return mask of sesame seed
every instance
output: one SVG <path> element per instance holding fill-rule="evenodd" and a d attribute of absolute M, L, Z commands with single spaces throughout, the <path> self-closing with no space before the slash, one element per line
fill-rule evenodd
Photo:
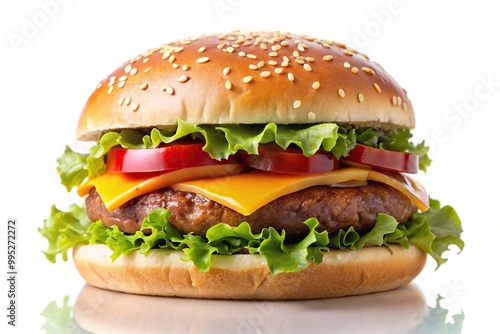
<path fill-rule="evenodd" d="M 174 94 L 174 90 L 171 86 L 167 86 L 163 88 L 163 91 L 167 92 L 169 95 L 173 95 Z"/>
<path fill-rule="evenodd" d="M 275 66 L 279 63 L 277 61 L 273 60 L 269 60 L 268 63 L 270 65 Z"/>
<path fill-rule="evenodd" d="M 222 72 L 224 76 L 228 75 L 229 74 L 231 69 L 229 68 L 231 67 L 227 67 L 225 68 L 224 68 Z"/>
<path fill-rule="evenodd" d="M 345 97 L 345 93 L 343 89 L 339 89 L 338 92 L 339 96 L 342 98 L 344 98 Z"/>
<path fill-rule="evenodd" d="M 260 61 L 257 65 L 258 68 L 260 69 L 265 66 L 265 62 L 264 61 Z"/>
<path fill-rule="evenodd" d="M 341 48 L 345 49 L 346 47 L 347 46 L 343 43 L 339 42 L 335 42 L 336 45 Z"/>
<path fill-rule="evenodd" d="M 397 105 L 400 106 L 401 106 L 402 100 L 401 101 L 401 97 L 398 96 L 397 99 Z"/>
<path fill-rule="evenodd" d="M 132 69 L 132 67 L 129 63 L 125 68 L 125 70 L 124 68 L 125 73 L 129 73 Z"/>
<path fill-rule="evenodd" d="M 172 66 L 175 70 L 176 69 L 180 67 L 179 66 L 177 63 L 173 63 Z"/>
<path fill-rule="evenodd" d="M 270 52 L 269 55 L 269 56 L 274 57 L 276 57 L 278 55 L 277 52 L 273 51 L 274 52 Z"/>
<path fill-rule="evenodd" d="M 277 51 L 281 49 L 281 46 L 279 45 L 274 45 L 270 48 L 274 51 Z"/>
<path fill-rule="evenodd" d="M 344 53 L 345 54 L 349 56 L 352 56 L 354 54 L 349 50 L 345 50 L 343 51 Z"/>
<path fill-rule="evenodd" d="M 317 81 L 316 81 L 312 84 L 312 88 L 315 89 L 319 89 L 320 85 L 321 84 Z"/>
<path fill-rule="evenodd" d="M 140 105 L 137 103 L 133 103 L 131 106 L 132 111 L 135 112 L 139 109 Z"/>
<path fill-rule="evenodd" d="M 144 64 L 148 62 L 149 60 L 149 58 L 147 57 L 143 59 L 143 62 Z"/>
<path fill-rule="evenodd" d="M 119 100 L 118 104 L 120 105 L 118 106 L 123 106 L 123 105 L 125 101 L 125 97 L 123 95 Z"/>
<path fill-rule="evenodd" d="M 333 60 L 333 56 L 331 55 L 325 55 L 323 58 L 324 61 L 329 61 Z"/>
<path fill-rule="evenodd" d="M 189 77 L 185 75 L 183 75 L 178 78 L 178 82 L 183 83 L 187 82 L 189 79 Z"/>
<path fill-rule="evenodd" d="M 408 110 L 407 104 L 404 102 L 403 101 L 402 106 L 403 110 L 406 111 Z"/>
<path fill-rule="evenodd" d="M 289 81 L 294 81 L 294 75 L 292 73 L 288 73 L 288 76 L 287 74 Z"/>
<path fill-rule="evenodd" d="M 296 100 L 295 102 L 294 100 L 293 106 L 296 110 L 297 109 L 301 106 L 301 102 L 300 100 Z"/>
<path fill-rule="evenodd" d="M 315 62 L 315 58 L 311 57 L 307 57 L 304 59 L 308 62 Z"/>
<path fill-rule="evenodd" d="M 242 51 L 240 51 L 239 53 L 238 51 L 238 56 L 244 57 L 245 55 L 246 57 L 246 53 Z"/>
<path fill-rule="evenodd" d="M 225 87 L 227 90 L 231 90 L 232 86 L 232 84 L 228 79 L 225 83 Z"/>
<path fill-rule="evenodd" d="M 197 59 L 197 63 L 205 63 L 209 61 L 209 57 L 202 57 Z"/>
<path fill-rule="evenodd" d="M 297 49 L 303 52 L 305 51 L 305 47 L 304 46 L 306 45 L 302 44 L 299 44 L 297 48 L 299 48 Z"/>
<path fill-rule="evenodd" d="M 133 68 L 132 70 L 131 68 L 130 75 L 132 76 L 136 74 L 137 74 L 138 70 L 137 68 Z"/>
<path fill-rule="evenodd" d="M 381 89 L 377 83 L 374 83 L 373 85 L 376 91 L 380 93 L 381 91 Z"/>
<path fill-rule="evenodd" d="M 185 64 L 183 64 L 181 68 L 183 68 L 181 69 L 185 71 L 189 70 L 190 66 L 189 68 L 189 65 Z"/>
<path fill-rule="evenodd" d="M 357 74 L 359 70 L 358 69 L 357 67 L 353 67 L 352 66 L 351 71 L 353 74 Z"/>
<path fill-rule="evenodd" d="M 120 81 L 118 84 L 118 88 L 123 88 L 125 86 L 126 82 L 127 81 Z M 112 91 L 112 89 L 114 87 L 110 87 Z M 111 91 L 108 91 L 109 94 Z"/>
<path fill-rule="evenodd" d="M 360 92 L 358 95 L 358 100 L 360 103 L 364 101 L 364 97 Z"/>
<path fill-rule="evenodd" d="M 268 71 L 264 71 L 260 73 L 260 76 L 263 77 L 269 77 L 271 73 Z"/>
<path fill-rule="evenodd" d="M 275 73 L 280 74 L 283 72 L 283 68 L 279 67 L 281 68 L 276 68 L 275 71 Z"/>
<path fill-rule="evenodd" d="M 253 54 L 247 54 L 246 56 L 251 59 L 257 59 L 257 57 Z"/>
<path fill-rule="evenodd" d="M 307 115 L 308 119 L 312 121 L 316 119 L 316 114 L 313 112 L 309 112 Z"/>
<path fill-rule="evenodd" d="M 397 104 L 397 98 L 398 97 L 394 96 L 392 98 L 392 104 L 395 105 Z"/>
<path fill-rule="evenodd" d="M 344 62 L 343 66 L 346 68 L 350 68 L 350 66 L 351 66 L 349 62 Z"/>
<path fill-rule="evenodd" d="M 173 55 L 171 55 L 168 60 L 171 64 L 172 63 L 176 60 L 176 57 Z"/>
<path fill-rule="evenodd" d="M 254 64 L 250 64 L 249 67 L 250 69 L 255 70 L 258 68 L 257 65 Z"/>
<path fill-rule="evenodd" d="M 128 78 L 125 74 L 123 77 L 122 75 L 119 79 L 120 82 L 126 81 Z"/>
<path fill-rule="evenodd" d="M 366 67 L 362 67 L 362 69 L 365 73 L 373 75 L 374 74 L 375 74 L 374 70 L 370 68 Z"/>
<path fill-rule="evenodd" d="M 140 89 L 144 91 L 148 89 L 149 86 L 148 83 L 143 83 L 142 85 L 141 83 Z"/>
<path fill-rule="evenodd" d="M 261 43 L 260 46 L 261 49 L 266 50 L 268 49 L 267 45 L 265 43 Z"/>
<path fill-rule="evenodd" d="M 296 50 L 293 51 L 293 56 L 295 57 L 299 57 L 300 55 L 300 53 Z"/>
<path fill-rule="evenodd" d="M 287 61 L 283 61 L 281 64 L 282 67 L 287 67 L 289 64 L 289 62 Z"/>
<path fill-rule="evenodd" d="M 126 97 L 124 101 L 124 105 L 127 106 L 129 106 L 131 103 L 131 99 L 130 97 Z"/>
<path fill-rule="evenodd" d="M 198 51 L 198 52 L 202 53 L 202 52 L 206 51 L 206 47 L 204 46 L 203 46 L 199 48 Z"/>
<path fill-rule="evenodd" d="M 305 70 L 309 72 L 313 70 L 312 69 L 310 65 L 306 63 L 303 65 L 303 66 Z"/>
<path fill-rule="evenodd" d="M 246 76 L 243 78 L 243 82 L 246 83 L 250 83 L 248 82 L 252 81 L 253 77 L 251 76 Z"/>
<path fill-rule="evenodd" d="M 289 46 L 289 45 L 288 41 L 285 40 L 280 43 L 282 46 Z"/>
<path fill-rule="evenodd" d="M 107 95 L 111 94 L 112 90 L 113 91 L 114 86 L 110 86 L 108 89 L 107 93 L 109 94 Z"/>

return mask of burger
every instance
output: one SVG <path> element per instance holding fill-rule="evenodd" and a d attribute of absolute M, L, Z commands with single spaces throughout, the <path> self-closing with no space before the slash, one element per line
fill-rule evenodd
<path fill-rule="evenodd" d="M 446 261 L 444 254 L 452 245 L 463 249 L 461 222 L 454 209 L 429 198 L 424 187 L 411 175 L 429 167 L 428 146 L 410 141 L 416 118 L 407 93 L 382 67 L 363 54 L 338 42 L 282 32 L 235 32 L 186 38 L 154 48 L 130 59 L 99 83 L 82 110 L 76 129 L 76 140 L 96 142 L 86 153 L 67 148 L 58 160 L 57 172 L 68 192 L 75 188 L 85 205 L 72 205 L 67 212 L 54 207 L 39 231 L 48 241 L 47 258 L 54 263 L 59 253 L 66 262 L 69 249 L 78 272 L 91 286 L 135 294 L 223 299 L 312 299 L 364 294 L 405 286 L 421 272 L 430 254 L 439 266 Z"/>

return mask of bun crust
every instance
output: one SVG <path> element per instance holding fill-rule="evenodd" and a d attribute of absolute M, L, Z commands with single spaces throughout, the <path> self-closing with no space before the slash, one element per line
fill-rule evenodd
<path fill-rule="evenodd" d="M 413 109 L 404 89 L 380 66 L 364 55 L 339 43 L 309 37 L 277 32 L 258 32 L 248 33 L 235 32 L 227 34 L 184 39 L 149 50 L 127 61 L 100 83 L 88 100 L 81 114 L 77 128 L 77 140 L 97 140 L 103 132 L 128 128 L 175 128 L 178 118 L 197 124 L 248 124 L 273 122 L 279 124 L 335 122 L 387 128 L 394 127 L 414 128 L 415 122 Z"/>
<path fill-rule="evenodd" d="M 180 251 L 154 249 L 145 256 L 135 252 L 126 256 L 121 256 L 112 263 L 110 256 L 112 251 L 105 245 L 81 245 L 74 248 L 73 253 L 74 262 L 79 272 L 88 284 L 101 288 L 135 294 L 220 299 L 251 299 L 270 300 L 327 298 L 370 293 L 389 290 L 407 285 L 412 280 L 420 273 L 426 262 L 427 255 L 413 244 L 407 249 L 397 245 L 386 247 L 371 247 L 356 251 L 332 251 L 325 253 L 323 261 L 320 265 L 312 264 L 304 270 L 292 273 L 271 274 L 262 256 L 241 254 L 228 256 L 220 255 L 213 255 L 211 270 L 204 273 L 199 272 L 193 263 L 183 261 L 184 253 Z"/>

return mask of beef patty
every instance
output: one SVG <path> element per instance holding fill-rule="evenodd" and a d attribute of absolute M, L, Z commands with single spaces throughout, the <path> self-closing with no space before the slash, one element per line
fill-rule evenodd
<path fill-rule="evenodd" d="M 308 234 L 309 228 L 302 223 L 313 216 L 319 220 L 318 232 L 326 230 L 331 235 L 342 229 L 346 230 L 352 225 L 360 235 L 368 232 L 375 224 L 378 212 L 393 216 L 399 222 L 406 222 L 417 209 L 408 198 L 392 187 L 376 182 L 369 182 L 366 186 L 340 188 L 324 186 L 311 187 L 279 198 L 260 208 L 249 216 L 245 216 L 223 205 L 195 193 L 178 191 L 166 188 L 140 196 L 131 200 L 112 212 L 107 211 L 96 190 L 92 189 L 86 200 L 88 216 L 93 221 L 100 219 L 105 226 L 117 225 L 121 231 L 132 234 L 139 229 L 148 212 L 157 208 L 166 208 L 172 213 L 168 222 L 182 232 L 204 235 L 211 226 L 221 222 L 236 226 L 243 222 L 248 222 L 255 234 L 264 228 L 272 226 L 279 231 L 285 230 L 288 239 L 301 238 Z"/>

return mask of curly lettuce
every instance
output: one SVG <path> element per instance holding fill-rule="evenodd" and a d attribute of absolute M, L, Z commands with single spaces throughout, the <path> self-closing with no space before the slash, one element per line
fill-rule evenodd
<path fill-rule="evenodd" d="M 253 233 L 248 222 L 235 227 L 220 223 L 210 228 L 205 237 L 192 234 L 183 234 L 167 222 L 171 213 L 165 209 L 156 209 L 150 212 L 143 221 L 140 229 L 134 234 L 124 234 L 116 226 L 105 227 L 100 220 L 91 223 L 83 213 L 86 209 L 73 205 L 67 213 L 52 207 L 51 217 L 44 222 L 44 227 L 38 231 L 48 239 L 49 246 L 44 255 L 53 263 L 59 253 L 63 260 L 67 261 L 67 251 L 76 244 L 106 244 L 112 251 L 112 260 L 135 251 L 145 255 L 152 249 L 168 249 L 181 250 L 185 253 L 186 261 L 191 261 L 203 272 L 210 268 L 213 254 L 229 255 L 239 253 L 262 254 L 273 274 L 299 271 L 306 268 L 312 262 L 318 264 L 322 262 L 323 254 L 331 249 L 358 250 L 367 246 L 389 246 L 396 243 L 407 248 L 410 243 L 416 245 L 434 258 L 438 267 L 448 260 L 442 256 L 451 245 L 455 245 L 462 251 L 464 243 L 460 236 L 462 232 L 461 222 L 454 209 L 449 206 L 441 207 L 439 201 L 431 200 L 431 207 L 426 213 L 416 213 L 411 220 L 404 224 L 400 224 L 391 216 L 379 214 L 374 228 L 362 236 L 351 227 L 347 231 L 342 230 L 330 237 L 326 231 L 319 232 L 316 228 L 320 224 L 314 217 L 303 222 L 309 229 L 308 235 L 298 242 L 292 243 L 287 242 L 285 230 L 280 232 L 273 228 L 266 228 L 258 233 Z"/>

